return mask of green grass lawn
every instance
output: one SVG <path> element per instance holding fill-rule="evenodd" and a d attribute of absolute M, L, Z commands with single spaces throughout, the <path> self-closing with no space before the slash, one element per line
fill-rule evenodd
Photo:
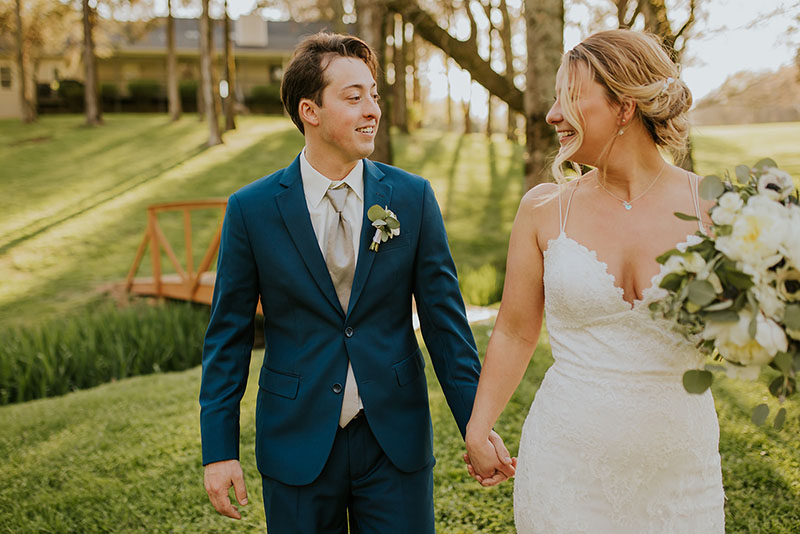
<path fill-rule="evenodd" d="M 302 146 L 302 137 L 285 118 L 241 117 L 238 130 L 225 135 L 226 144 L 204 150 L 205 126 L 189 117 L 174 125 L 161 115 L 108 115 L 104 128 L 86 129 L 80 116 L 44 116 L 37 125 L 23 126 L 15 121 L 0 121 L 0 324 L 37 324 L 45 317 L 57 318 L 99 302 L 103 286 L 124 279 L 145 228 L 145 207 L 156 202 L 226 196 L 246 183 L 286 165 Z M 202 490 L 197 397 L 199 368 L 188 371 L 127 379 L 57 398 L 0 407 L 0 532 L 263 532 L 263 512 L 253 450 L 255 384 L 250 384 L 242 409 L 242 455 L 252 500 L 240 524 L 215 515 Z M 522 148 L 498 137 L 424 131 L 395 138 L 396 163 L 431 180 L 442 208 L 466 297 L 474 302 L 495 300 L 501 288 L 508 234 L 522 190 Z M 783 432 L 756 427 L 749 422 L 749 409 L 762 400 L 763 385 L 719 379 L 714 387 L 722 432 L 723 475 L 727 493 L 728 533 L 800 533 L 800 424 L 796 402 Z M 437 454 L 435 497 L 440 533 L 512 532 L 511 484 L 484 490 L 467 477 L 461 461 L 462 443 L 437 384 L 429 375 Z M 703 175 L 770 156 L 798 179 L 800 170 L 800 123 L 698 128 L 694 137 L 697 171 Z M 515 452 L 521 424 L 551 356 L 544 337 L 523 383 L 496 427 Z M 196 220 L 195 246 L 209 238 L 219 215 L 211 212 Z M 485 348 L 490 326 L 474 328 L 482 352 Z M 165 221 L 168 236 L 180 235 L 179 220 Z"/>

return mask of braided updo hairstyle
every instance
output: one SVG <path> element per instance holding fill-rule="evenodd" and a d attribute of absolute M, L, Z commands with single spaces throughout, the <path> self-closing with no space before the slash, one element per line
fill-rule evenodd
<path fill-rule="evenodd" d="M 559 96 L 564 116 L 576 131 L 576 142 L 565 145 L 556 157 L 552 169 L 554 176 L 559 183 L 565 180 L 562 165 L 582 145 L 584 121 L 576 102 L 580 93 L 578 69 L 581 65 L 589 69 L 590 76 L 606 90 L 606 96 L 611 103 L 618 104 L 625 98 L 631 99 L 636 105 L 636 116 L 641 120 L 655 143 L 675 154 L 681 154 L 685 149 L 689 133 L 689 123 L 687 113 L 692 104 L 692 95 L 686 84 L 680 80 L 678 67 L 669 57 L 656 36 L 636 31 L 619 29 L 600 32 L 593 34 L 564 55 L 559 72 L 560 84 Z M 613 146 L 614 139 L 610 139 L 607 151 Z"/>

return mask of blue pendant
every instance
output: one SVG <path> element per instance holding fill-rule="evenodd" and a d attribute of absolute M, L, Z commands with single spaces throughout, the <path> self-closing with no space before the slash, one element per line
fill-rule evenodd
<path fill-rule="evenodd" d="M 630 203 L 625 201 L 623 203 L 623 207 L 627 210 L 631 210 L 632 207 Z"/>

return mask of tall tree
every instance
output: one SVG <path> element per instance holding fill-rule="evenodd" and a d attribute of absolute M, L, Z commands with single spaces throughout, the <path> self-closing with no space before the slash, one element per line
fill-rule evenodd
<path fill-rule="evenodd" d="M 209 137 L 207 141 L 207 146 L 214 146 L 222 143 L 219 128 L 219 124 L 216 109 L 214 92 L 212 56 L 213 52 L 213 41 L 212 26 L 209 11 L 209 0 L 202 0 L 202 13 L 200 22 L 201 76 L 204 112 L 209 125 Z"/>
<path fill-rule="evenodd" d="M 172 11 L 172 4 L 173 0 L 167 0 L 167 23 L 166 27 L 167 33 L 167 82 L 168 112 L 171 120 L 176 121 L 180 119 L 182 111 L 181 102 L 178 87 L 177 62 L 175 44 L 175 23 Z"/>
<path fill-rule="evenodd" d="M 86 123 L 91 126 L 96 126 L 102 124 L 102 114 L 98 99 L 98 89 L 96 60 L 93 30 L 96 16 L 96 12 L 89 6 L 89 0 L 82 0 L 83 29 L 84 35 L 83 57 L 85 81 L 84 91 Z"/>
<path fill-rule="evenodd" d="M 228 0 L 224 0 L 224 77 L 226 81 L 228 89 L 228 94 L 224 101 L 225 127 L 226 131 L 235 129 L 236 81 L 236 73 L 235 58 L 231 36 L 230 19 L 228 11 Z"/>
<path fill-rule="evenodd" d="M 394 48 L 393 59 L 395 76 L 394 85 L 394 98 L 392 104 L 394 116 L 394 125 L 403 133 L 409 133 L 408 120 L 407 91 L 406 77 L 407 55 L 407 49 L 405 35 L 405 22 L 401 14 L 395 17 L 394 36 Z"/>
<path fill-rule="evenodd" d="M 387 49 L 386 42 L 386 37 L 393 25 L 387 23 L 391 18 L 381 0 L 355 0 L 357 19 L 357 33 L 377 54 L 380 65 L 377 82 L 379 94 L 388 95 L 390 90 L 384 74 Z M 375 149 L 371 157 L 375 160 L 392 164 L 392 149 L 390 139 L 389 126 L 391 122 L 391 110 L 385 98 L 382 102 L 382 124 L 378 129 L 375 141 Z"/>
<path fill-rule="evenodd" d="M 17 68 L 19 83 L 19 95 L 22 114 L 22 123 L 29 123 L 34 122 L 37 118 L 36 107 L 33 100 L 35 97 L 35 89 L 32 95 L 28 90 L 29 85 L 25 67 L 24 38 L 23 23 L 21 14 L 22 8 L 22 0 L 16 0 L 15 5 L 16 32 L 17 64 Z"/>
<path fill-rule="evenodd" d="M 512 18 L 510 14 L 506 0 L 500 0 L 499 7 L 502 17 L 502 24 L 499 30 L 504 55 L 505 71 L 505 77 L 512 86 L 514 85 L 515 72 L 514 67 L 514 56 L 512 48 Z M 506 132 L 507 138 L 511 140 L 516 139 L 516 115 L 509 105 L 507 115 L 507 121 Z"/>
<path fill-rule="evenodd" d="M 549 97 L 554 91 L 556 73 L 561 60 L 563 48 L 564 10 L 563 0 L 526 0 L 525 5 L 527 52 L 528 64 L 526 82 L 525 100 L 527 157 L 525 164 L 525 181 L 527 189 L 551 179 L 547 163 L 548 157 L 558 150 L 558 142 L 552 127 L 547 124 L 545 118 L 552 103 Z"/>

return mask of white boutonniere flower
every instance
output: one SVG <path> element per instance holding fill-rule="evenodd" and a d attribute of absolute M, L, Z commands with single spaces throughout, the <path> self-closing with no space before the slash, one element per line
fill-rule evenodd
<path fill-rule="evenodd" d="M 369 219 L 376 230 L 369 248 L 372 251 L 377 252 L 380 244 L 400 234 L 400 224 L 396 215 L 386 207 L 382 208 L 377 204 L 370 207 L 367 213 Z"/>

